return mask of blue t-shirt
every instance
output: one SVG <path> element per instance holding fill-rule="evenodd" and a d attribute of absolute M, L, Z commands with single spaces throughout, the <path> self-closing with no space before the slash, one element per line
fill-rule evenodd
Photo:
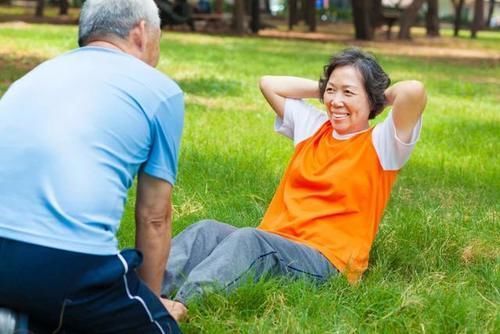
<path fill-rule="evenodd" d="M 112 49 L 96 47 L 84 47 L 45 62 L 13 84 L 0 101 L 0 237 L 7 238 L 44 246 L 89 254 L 106 255 L 118 252 L 116 234 L 124 208 L 127 192 L 139 170 L 173 184 L 176 177 L 180 141 L 183 125 L 184 105 L 183 94 L 177 84 L 160 72 L 128 54 Z"/>

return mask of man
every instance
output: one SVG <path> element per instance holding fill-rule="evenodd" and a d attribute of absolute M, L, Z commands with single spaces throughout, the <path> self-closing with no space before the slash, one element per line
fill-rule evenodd
<path fill-rule="evenodd" d="M 87 0 L 82 8 L 79 29 L 79 48 L 42 64 L 13 84 L 0 101 L 0 306 L 28 314 L 31 324 L 50 332 L 107 333 L 178 333 L 179 329 L 173 318 L 181 316 L 185 309 L 173 301 L 161 300 L 159 296 L 171 238 L 171 192 L 176 177 L 179 146 L 183 123 L 184 104 L 182 91 L 173 81 L 155 69 L 159 58 L 160 24 L 157 6 L 153 0 Z M 137 174 L 138 178 L 136 202 L 136 250 L 118 251 L 116 234 L 123 211 L 127 193 Z"/>

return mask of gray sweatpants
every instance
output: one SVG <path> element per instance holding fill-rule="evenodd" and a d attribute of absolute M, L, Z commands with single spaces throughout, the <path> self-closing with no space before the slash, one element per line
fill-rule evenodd
<path fill-rule="evenodd" d="M 172 246 L 164 278 L 162 295 L 172 298 L 172 292 L 177 291 L 174 299 L 186 304 L 192 297 L 200 296 L 206 288 L 226 291 L 230 291 L 249 278 L 256 280 L 266 275 L 284 275 L 295 278 L 309 278 L 319 281 L 323 281 L 337 272 L 334 266 L 319 252 L 305 245 L 289 240 L 278 235 L 253 228 L 238 228 L 212 220 L 204 220 L 190 226 L 173 239 Z"/>

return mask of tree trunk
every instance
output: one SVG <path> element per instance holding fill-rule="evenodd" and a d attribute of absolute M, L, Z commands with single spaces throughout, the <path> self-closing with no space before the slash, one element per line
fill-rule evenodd
<path fill-rule="evenodd" d="M 474 16 L 473 21 L 471 27 L 471 38 L 476 38 L 477 36 L 477 32 L 483 28 L 484 24 L 484 0 L 475 0 L 474 5 Z"/>
<path fill-rule="evenodd" d="M 288 5 L 289 3 L 289 17 L 288 24 L 289 30 L 292 30 L 294 25 L 297 24 L 298 20 L 298 16 L 297 14 L 298 10 L 297 5 L 297 0 L 289 0 Z"/>
<path fill-rule="evenodd" d="M 43 17 L 44 14 L 45 0 L 38 0 L 36 5 L 35 16 L 38 17 Z"/>
<path fill-rule="evenodd" d="M 373 0 L 375 1 L 372 1 L 371 22 L 372 26 L 374 29 L 379 27 L 383 25 L 382 3 L 382 0 Z"/>
<path fill-rule="evenodd" d="M 493 15 L 495 4 L 495 0 L 490 0 L 489 3 L 489 7 L 488 14 L 486 22 L 485 26 L 489 28 L 491 24 L 491 20 Z"/>
<path fill-rule="evenodd" d="M 308 0 L 300 0 L 299 4 L 298 13 L 298 21 L 302 20 L 307 24 L 308 15 L 307 12 L 308 4 Z"/>
<path fill-rule="evenodd" d="M 233 20 L 232 24 L 233 30 L 236 34 L 243 34 L 245 31 L 244 25 L 245 11 L 244 4 L 244 0 L 236 0 L 234 1 L 233 14 Z"/>
<path fill-rule="evenodd" d="M 267 14 L 271 14 L 271 9 L 270 0 L 264 0 L 265 9 L 265 13 Z"/>
<path fill-rule="evenodd" d="M 373 25 L 371 21 L 371 12 L 372 4 L 371 0 L 352 0 L 352 7 L 353 21 L 355 29 L 355 38 L 362 40 L 372 40 L 374 36 L 374 32 Z"/>
<path fill-rule="evenodd" d="M 251 30 L 253 33 L 257 33 L 259 31 L 260 27 L 260 11 L 259 0 L 250 0 L 251 4 L 251 19 L 250 26 Z"/>
<path fill-rule="evenodd" d="M 398 38 L 401 39 L 407 40 L 411 39 L 411 33 L 410 35 L 411 28 L 415 23 L 419 10 L 423 4 L 424 0 L 414 0 L 402 13 L 399 21 L 400 23 L 400 28 Z"/>
<path fill-rule="evenodd" d="M 305 9 L 305 14 L 306 22 L 309 27 L 309 31 L 311 32 L 315 32 L 316 30 L 316 15 L 315 0 L 307 0 L 307 5 Z"/>
<path fill-rule="evenodd" d="M 464 4 L 464 0 L 458 0 L 452 1 L 455 10 L 454 27 L 454 32 L 453 37 L 458 37 L 461 24 L 463 6 Z"/>
<path fill-rule="evenodd" d="M 438 37 L 440 34 L 439 19 L 438 12 L 439 14 L 438 5 L 438 0 L 427 0 L 428 7 L 426 15 L 426 33 L 428 37 Z"/>
<path fill-rule="evenodd" d="M 215 0 L 214 3 L 214 12 L 220 14 L 224 13 L 223 12 L 224 2 L 224 0 Z"/>
<path fill-rule="evenodd" d="M 68 15 L 69 4 L 68 0 L 60 0 L 60 6 L 59 15 Z"/>

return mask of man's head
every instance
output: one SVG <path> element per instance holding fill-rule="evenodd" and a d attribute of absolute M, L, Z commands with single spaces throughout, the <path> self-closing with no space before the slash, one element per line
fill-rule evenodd
<path fill-rule="evenodd" d="M 79 29 L 79 38 L 78 42 L 80 46 L 85 46 L 95 42 L 106 42 L 120 46 L 126 52 L 144 61 L 152 66 L 156 66 L 159 54 L 159 42 L 161 33 L 160 28 L 160 20 L 157 6 L 154 0 L 87 0 L 83 5 L 80 16 Z"/>

